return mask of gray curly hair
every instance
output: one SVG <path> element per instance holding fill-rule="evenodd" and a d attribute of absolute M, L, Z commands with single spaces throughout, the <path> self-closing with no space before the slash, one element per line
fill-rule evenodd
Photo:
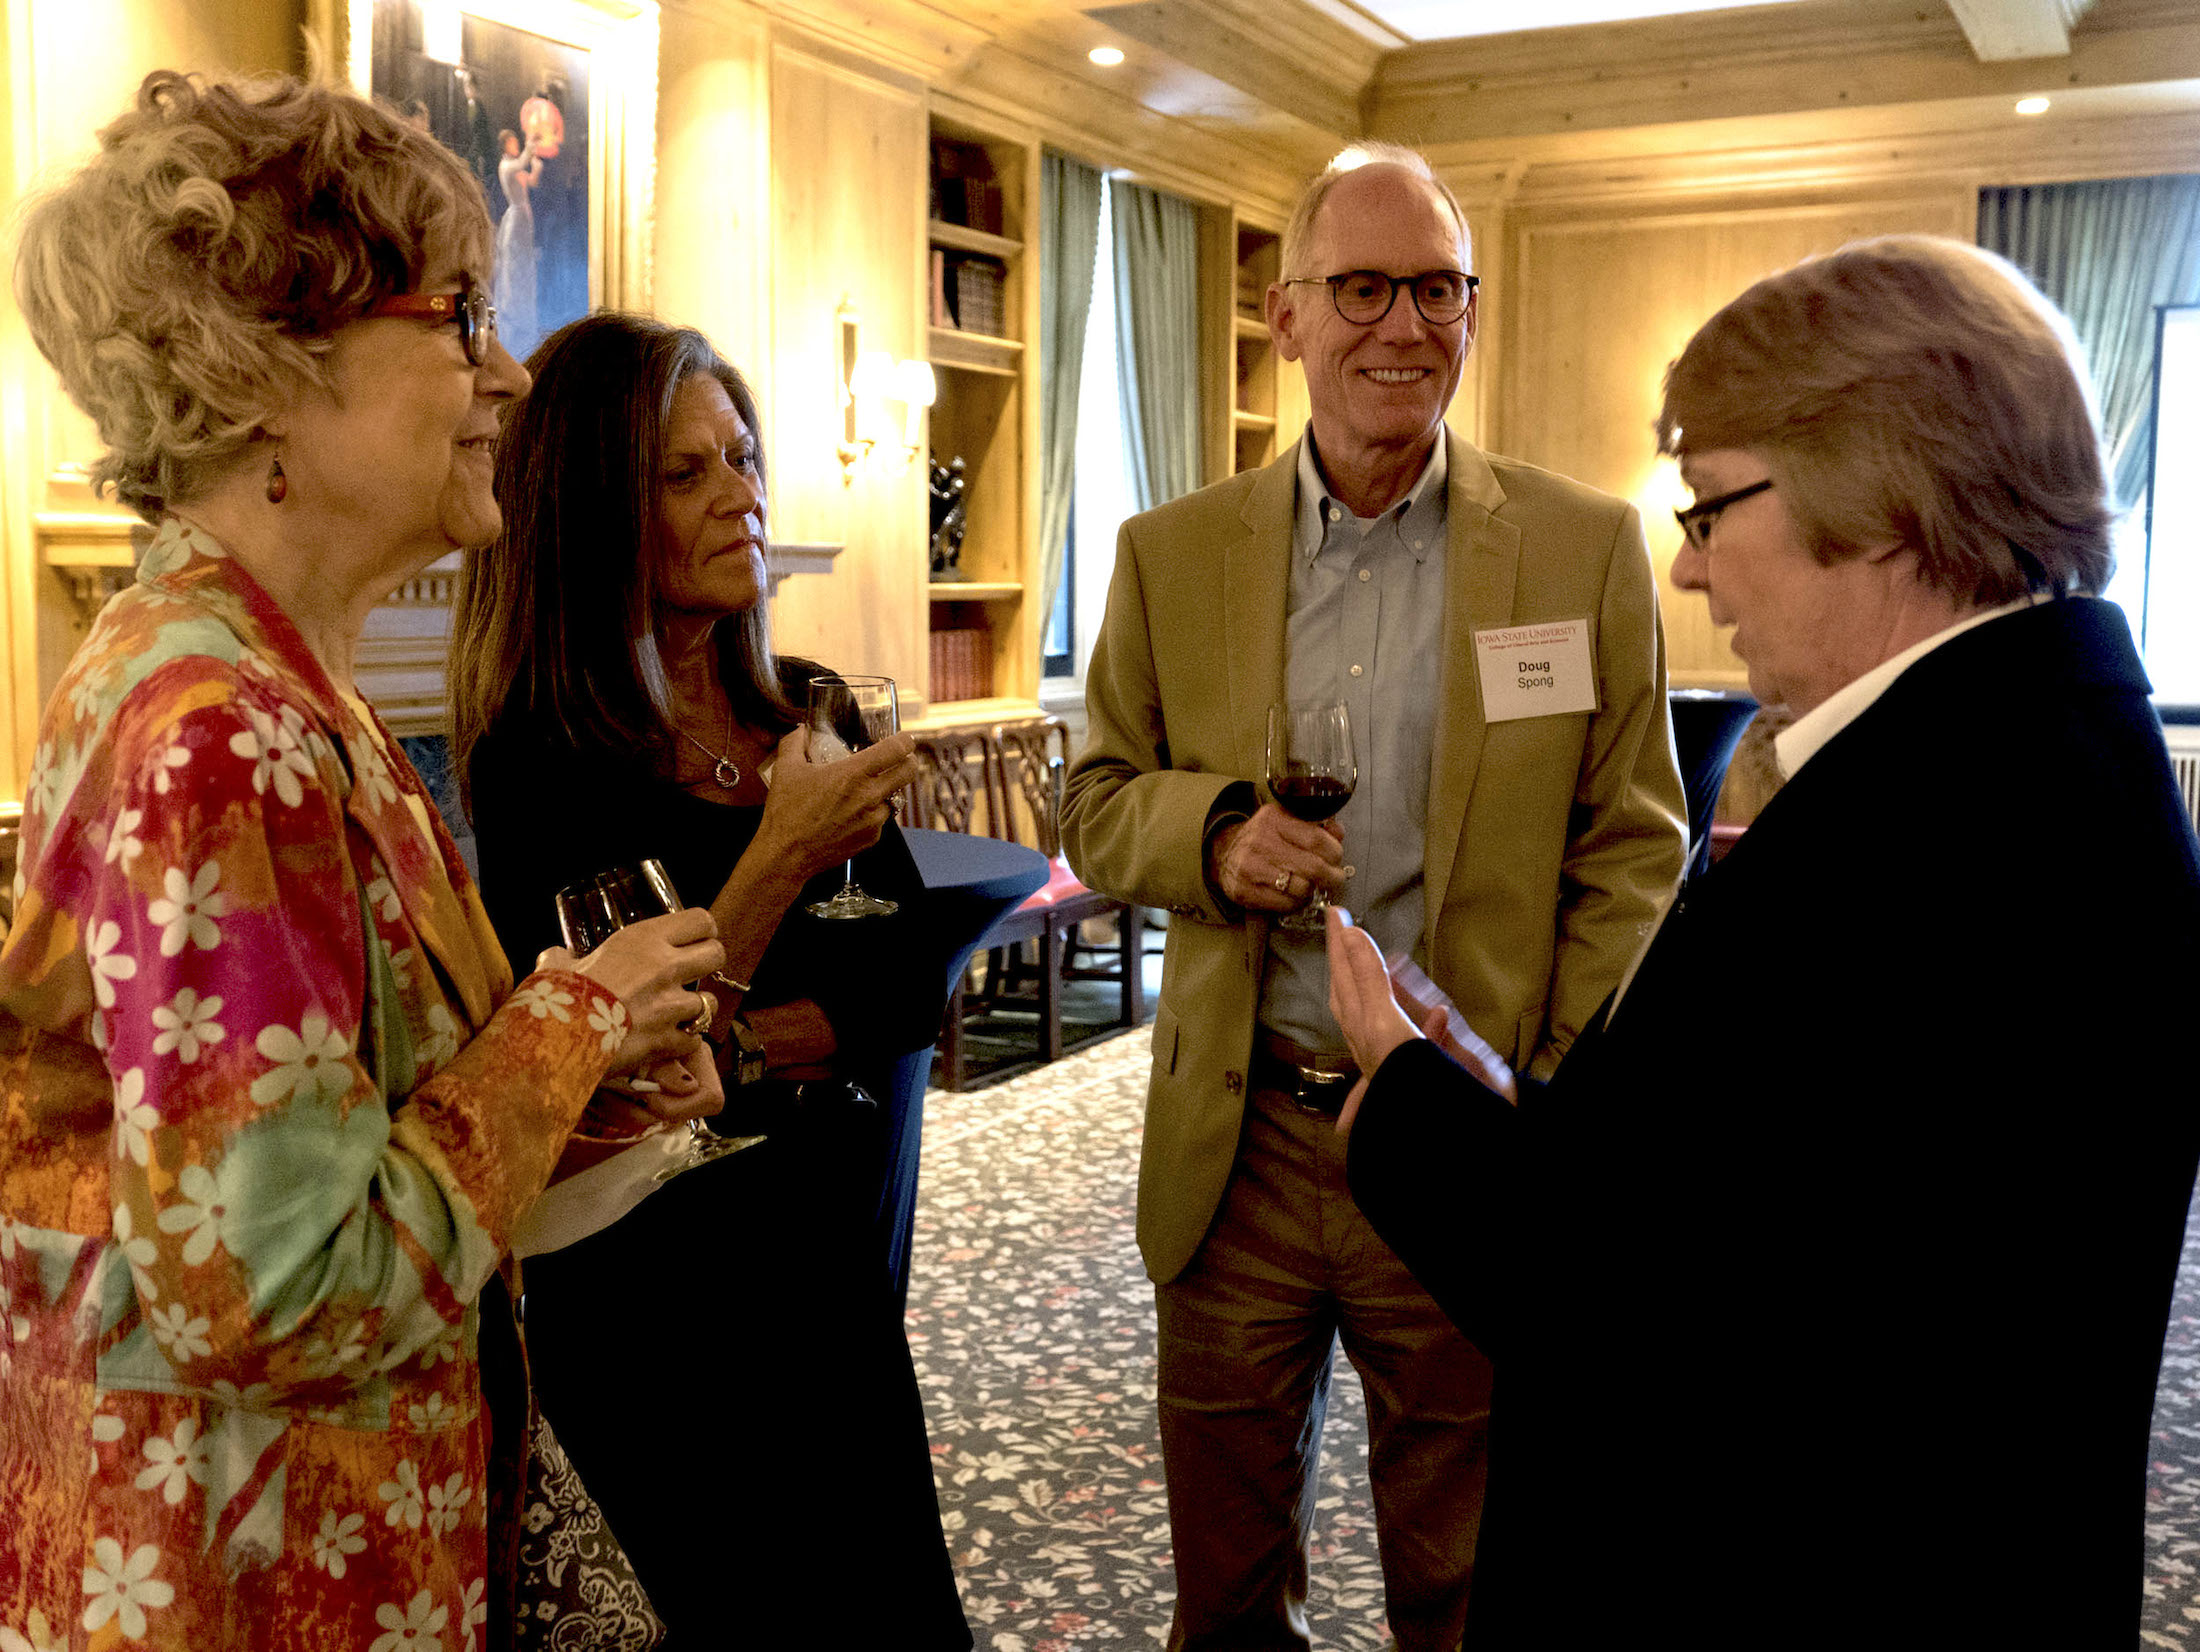
<path fill-rule="evenodd" d="M 461 161 L 433 139 L 353 93 L 284 76 L 214 82 L 163 69 L 142 82 L 134 109 L 103 130 L 97 157 L 30 207 L 21 232 L 14 287 L 34 340 L 72 398 L 93 420 L 106 451 L 92 479 L 149 520 L 200 492 L 236 461 L 279 410 L 301 394 L 330 388 L 325 365 L 333 334 L 384 296 L 415 290 L 435 265 L 487 271 L 492 236 L 479 186 Z"/>

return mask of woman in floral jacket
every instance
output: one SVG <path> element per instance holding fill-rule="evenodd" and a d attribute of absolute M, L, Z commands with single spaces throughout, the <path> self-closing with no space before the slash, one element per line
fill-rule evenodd
<path fill-rule="evenodd" d="M 475 1301 L 531 1202 L 590 1149 L 573 1138 L 600 1079 L 700 1048 L 678 1025 L 701 1007 L 689 981 L 723 961 L 704 913 L 633 926 L 583 961 L 553 952 L 519 989 L 420 782 L 351 685 L 352 655 L 367 611 L 431 560 L 497 532 L 489 457 L 499 404 L 527 388 L 486 307 L 490 234 L 475 182 L 442 148 L 349 95 L 287 81 L 211 86 L 156 73 L 88 167 L 38 206 L 25 228 L 17 287 L 36 339 L 109 448 L 99 477 L 158 527 L 134 585 L 108 605 L 59 686 L 33 760 L 13 927 L 0 962 L 0 1646 L 400 1650 L 481 1645 L 496 1610 Z M 714 1105 L 715 1076 L 703 1076 L 671 1113 Z"/>

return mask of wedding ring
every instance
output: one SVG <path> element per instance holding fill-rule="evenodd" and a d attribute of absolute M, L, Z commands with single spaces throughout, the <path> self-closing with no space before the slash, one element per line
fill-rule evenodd
<path fill-rule="evenodd" d="M 1273 886 L 1277 892 L 1289 896 L 1292 874 L 1287 870 L 1280 870 L 1276 876 Z"/>
<path fill-rule="evenodd" d="M 696 995 L 700 1006 L 695 1016 L 680 1024 L 680 1030 L 692 1036 L 703 1036 L 707 1034 L 717 1007 L 708 994 L 698 991 Z"/>

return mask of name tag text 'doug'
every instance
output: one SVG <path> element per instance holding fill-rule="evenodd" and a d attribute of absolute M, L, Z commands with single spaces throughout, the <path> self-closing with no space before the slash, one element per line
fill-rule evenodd
<path fill-rule="evenodd" d="M 1473 638 L 1485 722 L 1495 723 L 1537 716 L 1595 711 L 1597 704 L 1597 686 L 1588 619 L 1582 618 L 1476 631 Z"/>

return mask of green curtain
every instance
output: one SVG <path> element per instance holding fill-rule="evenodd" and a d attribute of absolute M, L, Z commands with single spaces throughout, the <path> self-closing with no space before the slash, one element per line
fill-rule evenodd
<path fill-rule="evenodd" d="M 2069 315 L 2087 357 L 2100 402 L 2114 507 L 2131 508 L 2146 486 L 2150 451 L 2157 305 L 2200 303 L 2200 175 L 2164 176 L 1981 190 L 1977 242 L 2017 264 Z"/>
<path fill-rule="evenodd" d="M 1041 411 L 1040 530 L 1040 615 L 1052 614 L 1064 568 L 1066 542 L 1074 495 L 1075 461 L 1082 364 L 1093 290 L 1100 221 L 1102 172 L 1049 150 L 1042 155 L 1040 250 L 1041 294 L 1040 383 Z"/>
<path fill-rule="evenodd" d="M 1147 510 L 1189 492 L 1199 484 L 1201 429 L 1198 265 L 1199 229 L 1197 209 L 1184 199 L 1118 180 L 1112 184 L 1114 277 L 1119 335 L 1118 372 L 1132 482 L 1139 510 Z"/>

